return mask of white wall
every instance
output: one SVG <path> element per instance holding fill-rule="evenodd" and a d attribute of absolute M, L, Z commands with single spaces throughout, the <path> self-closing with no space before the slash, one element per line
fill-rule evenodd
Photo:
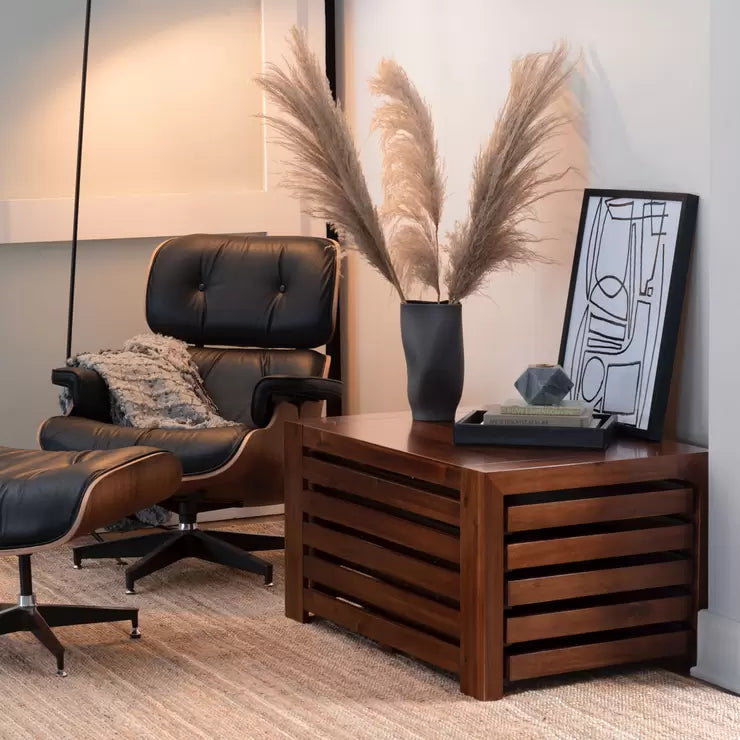
<path fill-rule="evenodd" d="M 740 256 L 734 219 L 740 199 L 740 146 L 737 141 L 740 128 L 740 51 L 737 44 L 736 31 L 740 22 L 740 7 L 735 0 L 711 0 L 711 194 L 708 233 L 711 244 L 710 262 L 711 272 L 709 351 L 709 375 L 711 391 L 709 407 L 710 440 L 709 609 L 700 615 L 699 663 L 693 674 L 740 693 L 740 580 L 737 573 L 740 560 L 740 505 L 737 466 L 739 436 L 734 421 L 740 411 L 740 402 L 733 390 L 740 361 L 740 342 L 734 323 L 738 310 L 737 276 L 740 272 Z"/>
<path fill-rule="evenodd" d="M 263 177 L 260 152 L 262 146 L 261 121 L 245 112 L 261 110 L 261 95 L 251 76 L 261 65 L 260 0 L 179 0 L 175 2 L 96 0 L 92 5 L 86 113 L 85 162 L 85 196 L 205 191 L 230 187 L 259 187 Z M 14 113 L 0 119 L 0 200 L 67 196 L 74 171 L 84 10 L 85 3 L 32 0 L 22 3 L 3 0 L 0 28 L 0 98 Z"/>
<path fill-rule="evenodd" d="M 583 176 L 569 178 L 570 187 L 614 187 L 693 192 L 703 197 L 685 328 L 685 354 L 676 371 L 680 374 L 679 436 L 703 443 L 707 438 L 707 306 L 708 285 L 704 206 L 709 187 L 708 6 L 694 0 L 625 0 L 617 4 L 584 0 L 459 0 L 453 3 L 440 0 L 346 0 L 339 5 L 338 24 L 343 60 L 343 98 L 360 148 L 372 195 L 380 201 L 380 155 L 376 139 L 368 134 L 374 104 L 366 85 L 382 56 L 396 57 L 432 106 L 441 151 L 446 161 L 448 197 L 443 224 L 446 229 L 465 214 L 472 160 L 487 136 L 508 89 L 508 69 L 513 56 L 548 48 L 561 37 L 584 54 L 576 90 L 586 115 L 583 137 L 570 130 L 562 141 L 561 163 L 578 165 Z M 555 196 L 542 210 L 541 232 L 554 238 L 543 249 L 556 262 L 493 275 L 484 294 L 463 302 L 466 379 L 462 404 L 489 403 L 513 395 L 512 382 L 529 362 L 556 362 L 580 204 L 580 193 Z M 390 289 L 357 259 L 349 260 L 349 286 L 347 365 L 351 412 L 405 408 L 405 369 L 400 340 L 398 304 Z"/>
<path fill-rule="evenodd" d="M 0 445 L 35 448 L 37 428 L 41 421 L 58 411 L 57 401 L 58 389 L 50 384 L 51 369 L 64 364 L 67 312 L 69 261 L 69 245 L 64 243 L 18 244 L 0 246 L 0 275 L 5 276 L 5 288 L 0 294 L 0 310 L 5 318 L 0 323 L 0 378 Z M 144 314 L 144 297 L 147 268 L 152 251 L 160 238 L 133 240 L 83 241 L 79 248 L 74 336 L 74 346 L 79 350 L 120 346 L 124 339 L 146 329 Z"/>

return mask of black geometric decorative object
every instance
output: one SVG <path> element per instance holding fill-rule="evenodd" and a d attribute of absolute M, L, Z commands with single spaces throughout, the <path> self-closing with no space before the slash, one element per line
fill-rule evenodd
<path fill-rule="evenodd" d="M 554 405 L 559 404 L 573 387 L 573 382 L 559 365 L 530 365 L 517 380 L 514 385 L 527 403 L 534 405 Z"/>

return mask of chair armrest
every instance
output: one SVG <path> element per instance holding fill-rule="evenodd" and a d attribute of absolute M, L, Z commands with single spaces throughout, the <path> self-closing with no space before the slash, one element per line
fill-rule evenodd
<path fill-rule="evenodd" d="M 284 375 L 268 375 L 259 380 L 256 385 L 252 396 L 251 413 L 253 422 L 259 427 L 266 427 L 272 418 L 278 402 L 287 402 L 300 407 L 303 403 L 313 401 L 323 401 L 333 399 L 342 399 L 342 382 L 335 380 L 311 376 L 303 377 Z"/>
<path fill-rule="evenodd" d="M 66 366 L 52 370 L 51 380 L 53 384 L 67 388 L 72 400 L 72 407 L 69 414 L 73 416 L 79 416 L 103 422 L 111 422 L 109 390 L 104 380 L 96 371 L 85 368 Z"/>

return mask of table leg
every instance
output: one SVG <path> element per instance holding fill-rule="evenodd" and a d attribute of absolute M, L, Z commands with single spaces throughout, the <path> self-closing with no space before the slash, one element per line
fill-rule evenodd
<path fill-rule="evenodd" d="M 285 504 L 285 613 L 287 617 L 300 622 L 308 621 L 308 613 L 304 608 L 303 510 L 302 435 L 303 429 L 301 425 L 296 423 L 285 423 L 284 428 L 285 453 L 284 460 Z"/>
<path fill-rule="evenodd" d="M 694 510 L 693 514 L 694 536 L 694 546 L 693 551 L 694 563 L 692 625 L 692 637 L 689 649 L 688 661 L 689 667 L 695 666 L 697 662 L 697 624 L 699 611 L 708 608 L 708 569 L 707 559 L 708 547 L 707 543 L 708 527 L 708 455 L 693 455 L 683 466 L 680 477 L 691 483 L 694 489 Z"/>
<path fill-rule="evenodd" d="M 489 700 L 502 698 L 504 679 L 504 513 L 503 496 L 491 483 L 486 475 L 467 470 L 463 476 L 461 491 L 460 543 L 461 549 L 461 587 L 460 602 L 461 624 L 460 673 L 461 691 L 478 699 Z"/>

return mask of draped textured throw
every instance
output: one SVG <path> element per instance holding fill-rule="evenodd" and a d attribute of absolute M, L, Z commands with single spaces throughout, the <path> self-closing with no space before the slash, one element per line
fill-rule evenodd
<path fill-rule="evenodd" d="M 207 393 L 197 368 L 190 356 L 185 342 L 159 334 L 140 334 L 126 341 L 121 350 L 106 350 L 96 353 L 83 353 L 69 359 L 67 364 L 93 370 L 101 375 L 110 390 L 112 422 L 118 425 L 142 428 L 185 429 L 198 429 L 227 426 L 235 423 L 222 418 Z M 69 395 L 63 391 L 60 398 L 62 409 L 66 414 L 70 403 Z"/>

